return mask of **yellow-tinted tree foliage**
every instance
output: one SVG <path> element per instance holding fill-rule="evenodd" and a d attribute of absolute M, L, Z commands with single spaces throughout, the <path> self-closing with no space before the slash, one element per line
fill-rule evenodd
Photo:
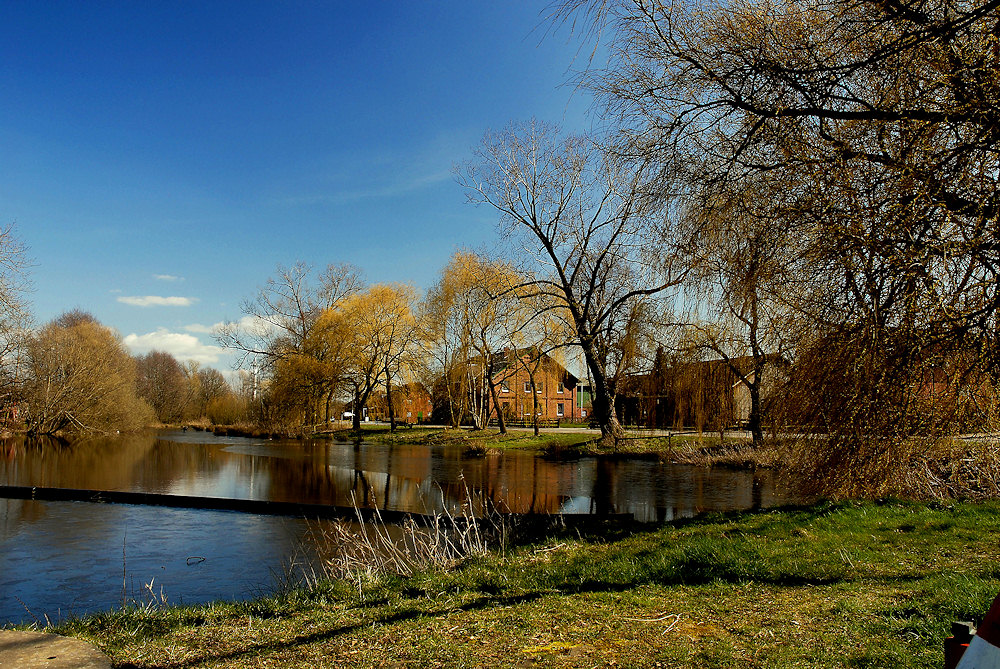
<path fill-rule="evenodd" d="M 339 332 L 340 322 L 330 316 L 342 312 L 342 301 L 361 290 L 362 282 L 359 270 L 348 265 L 329 265 L 317 278 L 307 263 L 300 262 L 290 267 L 279 266 L 275 275 L 269 279 L 254 299 L 244 302 L 243 309 L 246 317 L 238 323 L 228 323 L 220 329 L 217 339 L 221 345 L 238 352 L 238 366 L 251 371 L 254 383 L 263 382 L 251 392 L 254 419 L 268 426 L 305 426 L 324 418 L 329 419 L 332 399 L 344 387 L 338 364 L 344 344 Z"/>
<path fill-rule="evenodd" d="M 75 313 L 64 316 L 46 325 L 29 339 L 26 349 L 26 378 L 24 388 L 24 412 L 29 432 L 49 434 L 64 431 L 106 431 L 139 429 L 153 421 L 153 413 L 149 405 L 136 395 L 136 367 L 118 335 L 86 314 Z"/>
<path fill-rule="evenodd" d="M 352 334 L 340 308 L 328 308 L 318 315 L 301 341 L 295 346 L 289 345 L 279 350 L 281 354 L 275 358 L 268 396 L 274 407 L 281 415 L 281 421 L 287 424 L 314 424 L 320 419 L 330 420 L 332 403 L 335 395 L 341 388 L 345 371 L 347 351 Z"/>
<path fill-rule="evenodd" d="M 391 394 L 392 380 L 407 377 L 416 354 L 417 320 L 415 314 L 417 294 L 413 287 L 405 284 L 377 284 L 344 300 L 339 310 L 342 318 L 349 325 L 344 370 L 344 380 L 353 393 L 355 409 L 363 407 L 379 382 L 385 382 L 387 394 Z M 354 429 L 360 428 L 360 410 L 354 410 Z"/>

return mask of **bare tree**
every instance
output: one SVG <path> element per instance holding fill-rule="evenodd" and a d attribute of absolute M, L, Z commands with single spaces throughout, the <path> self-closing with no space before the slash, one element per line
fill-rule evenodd
<path fill-rule="evenodd" d="M 882 481 L 891 464 L 885 444 L 912 444 L 912 436 L 932 434 L 918 409 L 928 364 L 964 360 L 966 369 L 997 367 L 1000 257 L 996 226 L 1000 213 L 998 94 L 1000 90 L 1000 52 L 995 48 L 997 2 L 895 0 L 888 2 L 753 0 L 738 3 L 643 0 L 570 0 L 556 9 L 556 20 L 575 21 L 606 41 L 610 58 L 607 68 L 592 67 L 582 81 L 602 96 L 610 116 L 620 125 L 622 151 L 645 158 L 658 176 L 650 184 L 672 198 L 678 188 L 707 187 L 714 192 L 737 192 L 742 182 L 762 176 L 796 185 L 792 194 L 803 243 L 788 272 L 794 276 L 795 308 L 808 324 L 795 367 L 802 382 L 799 419 L 831 432 L 829 453 L 837 453 L 841 470 Z"/>
<path fill-rule="evenodd" d="M 273 387 L 278 393 L 271 400 L 282 397 L 286 408 L 289 402 L 298 405 L 302 420 L 313 423 L 324 405 L 329 420 L 330 399 L 341 381 L 330 366 L 336 353 L 342 352 L 335 339 L 316 329 L 322 315 L 359 291 L 362 286 L 360 270 L 347 264 L 331 264 L 315 280 L 312 268 L 302 261 L 288 268 L 280 266 L 255 297 L 243 303 L 244 318 L 239 322 L 227 322 L 215 335 L 220 345 L 235 350 L 239 355 L 237 367 L 251 367 L 254 375 L 280 376 L 280 382 Z"/>
<path fill-rule="evenodd" d="M 189 399 L 189 386 L 183 368 L 171 354 L 160 351 L 152 351 L 136 358 L 137 394 L 151 406 L 158 420 L 163 423 L 176 422 L 182 418 Z"/>
<path fill-rule="evenodd" d="M 669 218 L 663 206 L 651 211 L 642 188 L 642 173 L 627 162 L 613 159 L 584 136 L 563 136 L 555 127 L 532 121 L 511 126 L 500 133 L 487 133 L 473 161 L 460 172 L 460 181 L 470 192 L 471 202 L 492 206 L 500 213 L 502 229 L 511 246 L 511 253 L 530 267 L 532 279 L 524 284 L 550 300 L 551 309 L 565 320 L 582 350 L 591 376 L 594 394 L 594 415 L 606 442 L 615 442 L 625 434 L 615 412 L 616 369 L 610 365 L 625 322 L 634 314 L 635 303 L 654 298 L 678 282 L 671 274 L 669 256 L 649 240 L 662 238 Z"/>
<path fill-rule="evenodd" d="M 363 282 L 360 270 L 348 264 L 330 264 L 320 275 L 314 284 L 313 268 L 301 260 L 290 267 L 278 266 L 275 275 L 269 278 L 254 298 L 243 301 L 242 310 L 245 317 L 241 322 L 227 322 L 215 334 L 220 345 L 234 350 L 239 354 L 238 367 L 242 367 L 251 361 L 260 359 L 268 363 L 300 348 L 323 311 L 361 290 Z"/>

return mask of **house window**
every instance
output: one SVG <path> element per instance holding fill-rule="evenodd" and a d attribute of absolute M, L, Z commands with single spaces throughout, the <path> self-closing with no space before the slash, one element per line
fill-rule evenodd
<path fill-rule="evenodd" d="M 560 417 L 564 416 L 564 405 L 563 403 L 559 403 L 557 404 L 557 408 L 556 415 Z"/>
<path fill-rule="evenodd" d="M 560 381 L 557 385 L 557 393 L 561 394 L 564 393 L 564 383 Z"/>
<path fill-rule="evenodd" d="M 524 392 L 529 393 L 531 392 L 531 385 L 530 381 L 525 381 L 524 384 Z"/>
<path fill-rule="evenodd" d="M 536 384 L 537 391 L 536 389 L 537 394 L 538 393 L 543 393 L 544 389 L 544 382 L 540 382 Z"/>
<path fill-rule="evenodd" d="M 508 384 L 506 380 L 500 382 L 500 388 L 501 392 L 505 392 L 503 393 L 509 392 L 509 388 Z"/>

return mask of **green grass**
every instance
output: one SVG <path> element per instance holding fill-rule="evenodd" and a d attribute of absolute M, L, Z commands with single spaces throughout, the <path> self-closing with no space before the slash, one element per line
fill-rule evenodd
<path fill-rule="evenodd" d="M 330 583 L 247 602 L 153 611 L 135 609 L 66 622 L 55 630 L 93 640 L 122 667 L 494 666 L 499 667 L 541 666 L 842 667 L 940 667 L 942 642 L 952 620 L 980 617 L 1000 588 L 1000 504 L 891 503 L 822 503 L 811 507 L 756 513 L 715 515 L 644 531 L 609 530 L 593 536 L 553 536 L 540 543 L 473 559 L 453 570 L 355 583 Z"/>
<path fill-rule="evenodd" d="M 393 433 L 385 425 L 363 425 L 360 431 L 346 429 L 315 435 L 342 441 L 363 440 L 381 443 L 398 444 L 450 445 L 464 448 L 469 456 L 481 456 L 515 449 L 532 451 L 550 458 L 569 459 L 584 457 L 627 457 L 705 466 L 722 466 L 742 468 L 777 467 L 783 459 L 780 445 L 768 442 L 758 449 L 747 440 L 729 437 L 720 443 L 719 436 L 708 433 L 675 435 L 671 437 L 632 434 L 612 446 L 601 444 L 597 434 L 584 432 L 543 431 L 536 438 L 530 430 L 512 430 L 502 435 L 495 429 L 481 430 L 416 427 L 410 428 L 400 427 Z"/>
<path fill-rule="evenodd" d="M 419 427 L 407 428 L 401 427 L 392 433 L 388 426 L 377 426 L 363 426 L 360 431 L 342 430 L 328 434 L 331 438 L 341 441 L 348 441 L 356 439 L 381 443 L 443 445 L 452 445 L 464 447 L 473 455 L 512 449 L 524 449 L 538 451 L 544 451 L 550 448 L 566 448 L 589 443 L 595 439 L 594 435 L 583 433 L 562 433 L 544 432 L 535 437 L 531 431 L 512 430 L 505 434 L 501 434 L 495 429 L 477 431 L 466 429 L 450 429 Z"/>

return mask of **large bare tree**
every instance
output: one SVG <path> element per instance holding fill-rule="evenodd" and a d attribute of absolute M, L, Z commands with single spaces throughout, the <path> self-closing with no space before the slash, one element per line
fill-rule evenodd
<path fill-rule="evenodd" d="M 523 283 L 548 300 L 550 309 L 564 319 L 583 352 L 593 386 L 594 417 L 606 442 L 615 442 L 625 434 L 615 411 L 617 370 L 612 359 L 628 321 L 635 313 L 636 303 L 656 297 L 678 282 L 664 248 L 650 240 L 664 238 L 664 226 L 670 221 L 666 207 L 649 208 L 641 170 L 601 150 L 590 137 L 562 134 L 557 127 L 533 120 L 486 135 L 473 160 L 458 173 L 461 183 L 469 190 L 471 202 L 491 206 L 500 213 L 502 231 L 509 244 L 510 253 L 532 279 Z"/>
<path fill-rule="evenodd" d="M 890 0 L 886 2 L 758 0 L 742 2 L 665 2 L 661 0 L 572 0 L 559 6 L 558 18 L 580 20 L 606 38 L 611 60 L 606 68 L 592 67 L 584 83 L 599 93 L 621 128 L 627 150 L 659 166 L 655 184 L 673 191 L 679 182 L 738 185 L 748 174 L 783 172 L 813 184 L 801 201 L 801 214 L 817 222 L 815 238 L 837 239 L 840 246 L 827 244 L 828 262 L 840 262 L 842 285 L 850 283 L 849 257 L 877 244 L 887 272 L 905 274 L 911 295 L 921 294 L 938 307 L 923 314 L 936 339 L 992 338 L 1000 296 L 996 288 L 1000 257 L 995 223 L 1000 215 L 1000 105 L 1000 52 L 996 48 L 996 2 Z M 863 200 L 878 204 L 881 229 L 863 240 L 851 230 L 865 214 L 846 210 Z"/>

